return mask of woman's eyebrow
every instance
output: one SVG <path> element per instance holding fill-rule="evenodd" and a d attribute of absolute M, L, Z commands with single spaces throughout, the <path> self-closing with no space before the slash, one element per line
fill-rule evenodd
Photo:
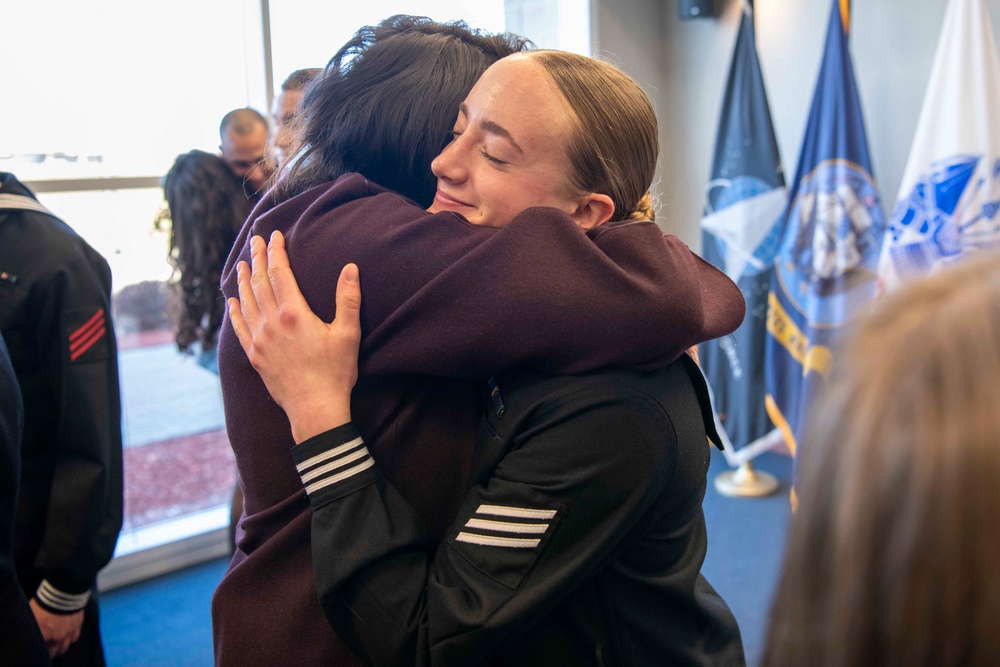
<path fill-rule="evenodd" d="M 490 120 L 483 120 L 478 122 L 484 131 L 501 137 L 507 140 L 519 153 L 524 154 L 523 150 L 513 138 L 509 131 L 500 125 Z M 468 119 L 468 110 L 467 106 L 464 102 L 460 104 L 460 113 Z"/>

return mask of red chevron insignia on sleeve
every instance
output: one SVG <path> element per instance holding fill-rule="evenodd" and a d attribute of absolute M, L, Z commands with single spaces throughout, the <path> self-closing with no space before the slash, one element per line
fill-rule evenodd
<path fill-rule="evenodd" d="M 75 361 L 102 339 L 106 334 L 105 312 L 102 307 L 88 320 L 81 326 L 69 334 L 69 342 L 70 362 Z"/>

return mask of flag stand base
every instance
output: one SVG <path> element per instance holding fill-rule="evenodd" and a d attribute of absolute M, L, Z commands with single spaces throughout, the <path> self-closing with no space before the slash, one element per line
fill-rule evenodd
<path fill-rule="evenodd" d="M 779 483 L 775 477 L 765 472 L 759 472 L 754 469 L 752 462 L 748 461 L 742 463 L 735 471 L 729 471 L 722 473 L 715 478 L 715 488 L 720 494 L 731 497 L 762 497 L 772 493 L 778 489 Z"/>

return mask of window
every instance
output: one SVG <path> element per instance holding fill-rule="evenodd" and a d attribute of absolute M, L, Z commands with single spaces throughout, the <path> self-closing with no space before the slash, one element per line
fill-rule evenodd
<path fill-rule="evenodd" d="M 152 226 L 163 201 L 160 180 L 178 155 L 193 149 L 217 151 L 219 120 L 231 109 L 248 105 L 264 113 L 283 79 L 296 68 L 321 67 L 357 29 L 397 13 L 425 15 L 442 22 L 462 18 L 469 26 L 491 32 L 510 31 L 533 38 L 537 46 L 589 52 L 589 8 L 586 0 L 375 0 L 362 3 L 316 3 L 309 0 L 175 0 L 167 4 L 126 0 L 37 0 L 5 4 L 0 22 L 0 62 L 4 62 L 5 104 L 0 105 L 0 170 L 14 173 L 110 262 L 114 278 L 114 311 L 119 344 L 125 451 L 126 518 L 115 561 L 101 577 L 105 588 L 225 553 L 230 497 L 237 472 L 225 433 L 219 379 L 176 350 L 166 311 L 169 299 L 168 235 Z M 162 545 L 183 539 L 192 556 L 164 553 Z M 130 559 L 139 564 L 133 573 L 108 573 Z"/>
<path fill-rule="evenodd" d="M 251 104 L 263 108 L 263 94 L 252 100 L 254 90 L 264 91 L 263 66 L 250 67 L 246 45 L 253 21 L 260 21 L 259 4 L 242 0 L 216 0 L 210 3 L 181 0 L 170 3 L 137 3 L 125 0 L 40 0 L 6 5 L 0 27 L 0 58 L 5 64 L 5 104 L 0 107 L 0 170 L 12 172 L 34 189 L 44 204 L 70 225 L 109 261 L 114 277 L 114 315 L 118 337 L 123 409 L 125 520 L 117 551 L 119 556 L 228 525 L 228 505 L 236 475 L 232 453 L 226 439 L 218 379 L 176 350 L 166 313 L 168 236 L 152 227 L 163 200 L 159 183 L 177 155 L 195 148 L 214 152 L 219 143 L 218 123 L 227 110 Z"/>

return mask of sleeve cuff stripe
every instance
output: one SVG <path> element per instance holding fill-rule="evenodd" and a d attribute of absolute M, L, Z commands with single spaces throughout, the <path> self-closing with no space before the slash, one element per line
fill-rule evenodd
<path fill-rule="evenodd" d="M 484 546 L 492 546 L 508 548 L 536 548 L 540 543 L 540 539 L 518 538 L 509 538 L 490 536 L 464 532 L 460 532 L 455 539 L 455 541 Z"/>
<path fill-rule="evenodd" d="M 304 485 L 316 478 L 324 475 L 335 469 L 342 468 L 349 463 L 368 456 L 369 454 L 367 448 L 362 447 L 352 453 L 337 459 L 331 462 L 301 474 L 301 479 Z"/>
<path fill-rule="evenodd" d="M 533 524 L 498 521 L 471 518 L 466 522 L 465 527 L 468 528 L 518 534 L 543 534 L 547 531 L 550 524 L 546 523 Z"/>
<path fill-rule="evenodd" d="M 300 463 L 296 466 L 300 474 L 304 471 L 329 459 L 338 457 L 349 451 L 354 449 L 363 443 L 363 439 L 360 436 L 352 440 L 331 450 L 322 453 L 312 457 Z"/>
<path fill-rule="evenodd" d="M 90 591 L 80 594 L 67 594 L 53 587 L 47 580 L 43 580 L 36 592 L 36 596 L 44 605 L 56 610 L 65 611 L 76 611 L 86 606 L 89 600 L 91 595 Z"/>
<path fill-rule="evenodd" d="M 552 519 L 556 516 L 556 510 L 539 510 L 526 508 L 492 505 L 488 505 L 482 504 L 477 509 L 475 514 L 498 516 L 523 519 L 543 520 Z"/>
<path fill-rule="evenodd" d="M 372 458 L 368 457 L 365 461 L 354 467 L 322 479 L 306 486 L 306 491 L 310 495 L 321 489 L 354 476 L 373 466 L 375 462 Z M 364 453 L 368 454 L 366 448 Z"/>

